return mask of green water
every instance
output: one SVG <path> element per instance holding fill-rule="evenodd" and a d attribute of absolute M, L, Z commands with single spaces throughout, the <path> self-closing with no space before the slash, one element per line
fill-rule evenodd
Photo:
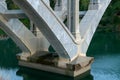
<path fill-rule="evenodd" d="M 93 65 L 92 63 L 91 74 L 86 77 L 82 79 L 79 79 L 79 77 L 74 79 L 70 77 L 67 77 L 60 75 L 57 74 L 40 71 L 27 68 L 20 67 L 16 64 L 18 64 L 16 57 L 16 54 L 21 52 L 20 50 L 14 43 L 11 39 L 6 40 L 2 41 L 0 41 L 0 80 L 2 79 L 5 80 L 120 80 L 120 33 L 96 33 L 94 36 L 90 46 L 87 53 L 88 56 L 93 56 L 95 59 Z"/>

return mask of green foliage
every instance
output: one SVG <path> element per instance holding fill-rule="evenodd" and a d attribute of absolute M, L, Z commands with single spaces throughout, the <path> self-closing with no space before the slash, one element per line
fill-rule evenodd
<path fill-rule="evenodd" d="M 55 0 L 50 0 L 50 5 L 54 11 L 55 3 L 56 3 Z"/>
<path fill-rule="evenodd" d="M 6 0 L 7 6 L 9 10 L 14 9 L 19 9 L 18 6 L 15 5 L 12 1 L 13 0 Z"/>
<path fill-rule="evenodd" d="M 15 5 L 12 1 L 13 0 L 6 0 L 7 6 L 9 10 L 15 9 L 19 9 L 18 6 Z M 30 23 L 29 19 L 20 19 L 21 22 L 26 26 L 27 26 L 28 29 L 30 29 Z M 3 35 L 1 36 L 6 36 L 5 32 L 4 31 L 0 29 L 0 36 Z"/>
<path fill-rule="evenodd" d="M 120 27 L 119 29 L 120 25 L 120 0 L 112 0 L 112 1 L 108 8 L 104 14 L 103 18 L 102 18 L 98 28 L 97 31 L 103 31 L 107 32 L 112 31 L 120 31 Z M 79 6 L 81 11 L 82 9 L 84 11 L 88 9 L 89 1 L 91 0 L 80 0 L 80 6 Z M 13 9 L 20 9 L 11 1 L 13 0 L 6 0 L 6 2 L 9 10 L 10 8 L 10 10 Z M 28 27 L 29 29 L 30 27 L 30 23 L 29 19 L 20 19 L 20 21 L 22 21 L 24 25 Z M 54 8 L 56 1 L 54 0 L 50 0 L 50 5 L 54 10 Z M 0 34 L 3 34 L 1 35 L 5 34 L 4 31 L 0 30 Z M 119 12 L 119 16 L 118 14 Z"/>
<path fill-rule="evenodd" d="M 9 10 L 14 9 L 20 9 L 11 1 L 13 0 L 6 0 L 7 6 Z M 4 31 L 0 29 L 0 36 L 6 36 L 5 32 Z"/>
<path fill-rule="evenodd" d="M 120 0 L 112 0 L 112 1 L 108 8 L 104 14 L 103 18 L 101 20 L 98 30 L 103 31 L 107 31 L 105 32 L 112 31 L 113 32 L 120 31 L 119 29 L 120 25 L 120 15 L 117 15 L 118 12 L 120 12 L 120 7 L 119 3 L 120 5 Z"/>
<path fill-rule="evenodd" d="M 80 0 L 80 6 L 79 6 L 81 11 L 89 10 L 88 9 L 89 1 L 91 0 Z"/>
<path fill-rule="evenodd" d="M 30 20 L 28 19 L 19 19 L 29 30 L 30 28 Z"/>
<path fill-rule="evenodd" d="M 0 30 L 0 35 L 5 35 L 5 32 L 2 30 Z"/>

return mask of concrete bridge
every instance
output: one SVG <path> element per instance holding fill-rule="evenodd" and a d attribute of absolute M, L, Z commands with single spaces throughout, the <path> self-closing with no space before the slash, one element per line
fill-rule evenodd
<path fill-rule="evenodd" d="M 79 11 L 79 1 L 81 0 L 55 0 L 56 2 L 54 10 L 50 7 L 50 1 L 48 0 L 13 0 L 14 3 L 19 6 L 20 10 L 8 10 L 6 5 L 5 0 L 0 0 L 0 27 L 5 31 L 8 36 L 12 38 L 14 42 L 18 45 L 23 52 L 23 53 L 18 55 L 19 63 L 20 65 L 24 66 L 38 69 L 53 72 L 71 76 L 77 76 L 86 72 L 90 69 L 90 66 L 94 58 L 86 57 L 86 53 L 92 38 L 99 23 L 104 13 L 111 1 L 112 0 L 90 0 L 89 6 L 87 11 Z M 30 20 L 31 26 L 32 31 L 27 28 L 26 27 L 19 19 L 25 19 L 23 18 L 27 18 Z M 51 45 L 53 47 L 56 52 L 51 54 L 48 50 L 48 47 Z M 64 23 L 65 19 L 67 21 Z M 82 16 L 82 19 L 79 18 Z"/>

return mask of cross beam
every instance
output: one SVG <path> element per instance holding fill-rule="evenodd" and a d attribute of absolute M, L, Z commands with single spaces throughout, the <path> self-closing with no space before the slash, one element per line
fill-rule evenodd
<path fill-rule="evenodd" d="M 7 10 L 3 13 L 1 13 L 1 14 L 9 19 L 14 18 L 27 18 L 27 17 L 23 11 L 21 10 Z"/>

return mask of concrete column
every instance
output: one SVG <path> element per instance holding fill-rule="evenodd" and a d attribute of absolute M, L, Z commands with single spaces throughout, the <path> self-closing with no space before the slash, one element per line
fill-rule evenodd
<path fill-rule="evenodd" d="M 68 2 L 67 6 L 68 4 L 67 9 L 67 26 L 70 31 L 71 31 L 71 27 L 73 26 L 71 24 L 72 20 L 71 22 L 72 18 L 72 11 L 71 10 L 72 6 L 71 8 L 72 4 L 71 6 L 72 1 L 70 0 L 68 0 L 67 4 Z"/>
<path fill-rule="evenodd" d="M 89 9 L 94 10 L 95 10 L 99 9 L 100 5 L 100 0 L 90 0 L 90 2 Z"/>
<path fill-rule="evenodd" d="M 36 29 L 37 34 L 36 35 L 38 36 L 36 36 L 38 39 L 38 43 L 41 48 L 41 51 L 48 51 L 48 49 L 50 45 L 50 43 L 48 41 L 38 28 L 37 26 Z"/>
<path fill-rule="evenodd" d="M 63 0 L 56 0 L 55 11 L 61 11 L 62 9 L 63 4 Z"/>
<path fill-rule="evenodd" d="M 57 16 L 63 21 L 66 19 L 67 11 L 67 0 L 56 0 L 56 4 L 54 10 Z"/>
<path fill-rule="evenodd" d="M 32 32 L 38 39 L 37 43 L 38 43 L 41 48 L 41 51 L 48 51 L 48 49 L 50 45 L 48 41 L 43 35 L 40 31 L 31 20 L 30 24 L 31 22 L 30 26 L 31 25 L 30 29 Z"/>
<path fill-rule="evenodd" d="M 80 38 L 79 24 L 79 0 L 68 0 L 68 15 L 67 19 L 68 23 L 68 28 L 74 36 L 76 39 L 77 40 L 81 39 Z"/>

